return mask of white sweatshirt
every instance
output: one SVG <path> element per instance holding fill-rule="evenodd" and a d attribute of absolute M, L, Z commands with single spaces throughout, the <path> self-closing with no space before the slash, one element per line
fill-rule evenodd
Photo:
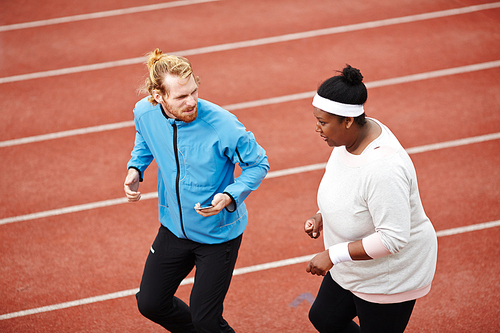
<path fill-rule="evenodd" d="M 325 249 L 339 243 L 359 240 L 378 232 L 383 245 L 392 253 L 382 258 L 363 261 L 342 262 L 334 266 L 330 272 L 333 278 L 339 285 L 366 300 L 379 303 L 395 303 L 421 297 L 428 293 L 435 272 L 437 256 L 437 239 L 433 226 L 424 211 L 419 194 L 416 173 L 410 157 L 387 127 L 373 119 L 382 129 L 382 134 L 367 147 L 360 156 L 351 154 L 343 146 L 334 148 L 328 163 L 318 191 L 318 204 L 323 220 Z"/>

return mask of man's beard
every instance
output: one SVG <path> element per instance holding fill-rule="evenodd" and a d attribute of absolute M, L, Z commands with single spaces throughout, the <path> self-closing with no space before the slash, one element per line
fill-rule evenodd
<path fill-rule="evenodd" d="M 194 121 L 197 117 L 197 106 L 194 107 L 195 111 L 194 113 L 187 115 L 182 113 L 188 109 L 180 109 L 182 110 L 172 108 L 168 103 L 163 103 L 166 105 L 163 105 L 168 112 L 173 115 L 174 115 L 176 120 L 179 120 L 188 123 Z"/>

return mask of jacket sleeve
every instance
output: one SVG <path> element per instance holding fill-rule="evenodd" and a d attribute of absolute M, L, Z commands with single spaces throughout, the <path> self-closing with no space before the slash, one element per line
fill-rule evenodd
<path fill-rule="evenodd" d="M 144 172 L 153 160 L 153 156 L 146 142 L 141 134 L 139 125 L 137 119 L 135 120 L 136 134 L 134 147 L 131 153 L 131 158 L 127 164 L 127 169 L 133 168 L 137 169 L 140 173 L 140 181 L 144 180 L 143 179 Z"/>
<path fill-rule="evenodd" d="M 237 139 L 234 151 L 227 151 L 227 155 L 234 164 L 239 164 L 242 171 L 239 177 L 235 179 L 235 182 L 227 186 L 224 192 L 228 193 L 232 197 L 235 202 L 236 206 L 243 202 L 250 193 L 258 188 L 265 177 L 269 169 L 269 165 L 265 150 L 258 144 L 254 137 L 253 133 L 243 130 Z"/>

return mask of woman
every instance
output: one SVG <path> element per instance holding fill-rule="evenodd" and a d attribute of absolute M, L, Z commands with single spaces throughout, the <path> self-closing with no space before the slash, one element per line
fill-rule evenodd
<path fill-rule="evenodd" d="M 319 332 L 404 332 L 416 300 L 429 292 L 436 267 L 437 241 L 435 231 L 422 206 L 419 194 L 415 169 L 409 156 L 389 129 L 377 120 L 365 117 L 363 105 L 368 97 L 360 70 L 347 65 L 340 74 L 323 82 L 313 100 L 314 114 L 317 119 L 316 130 L 333 150 L 319 188 L 317 197 L 319 212 L 305 222 L 305 231 L 311 238 L 319 238 L 320 231 L 324 231 L 324 242 L 326 250 L 316 255 L 309 263 L 306 270 L 312 274 L 325 276 L 316 299 L 309 312 L 309 319 Z M 359 320 L 360 327 L 352 320 L 357 316 Z"/>

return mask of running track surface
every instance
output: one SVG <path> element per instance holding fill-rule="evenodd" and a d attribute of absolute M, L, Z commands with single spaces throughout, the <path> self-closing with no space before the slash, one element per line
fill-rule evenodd
<path fill-rule="evenodd" d="M 124 204 L 123 181 L 135 131 L 131 125 L 133 104 L 141 97 L 135 92 L 146 74 L 143 55 L 159 46 L 164 52 L 188 56 L 201 80 L 200 97 L 227 107 L 252 131 L 268 153 L 272 171 L 260 188 L 247 199 L 251 217 L 243 242 L 234 278 L 225 303 L 225 316 L 237 332 L 315 332 L 306 316 L 322 279 L 305 273 L 307 257 L 322 250 L 322 240 L 311 240 L 302 232 L 303 221 L 316 212 L 316 191 L 330 150 L 315 132 L 310 98 L 320 83 L 348 63 L 362 71 L 370 91 L 365 111 L 390 127 L 410 153 L 416 167 L 423 204 L 439 235 L 438 268 L 431 293 L 418 301 L 406 332 L 496 332 L 500 327 L 499 247 L 500 193 L 500 3 L 476 0 L 350 1 L 263 0 L 177 1 L 159 3 L 152 0 L 96 1 L 24 0 L 0 2 L 0 151 L 3 168 L 0 213 L 0 332 L 163 332 L 161 328 L 143 318 L 136 309 L 134 293 L 139 284 L 145 259 L 158 228 L 155 165 L 150 166 L 140 191 L 148 196 L 137 204 Z M 187 279 L 177 295 L 188 302 L 192 280 Z"/>

